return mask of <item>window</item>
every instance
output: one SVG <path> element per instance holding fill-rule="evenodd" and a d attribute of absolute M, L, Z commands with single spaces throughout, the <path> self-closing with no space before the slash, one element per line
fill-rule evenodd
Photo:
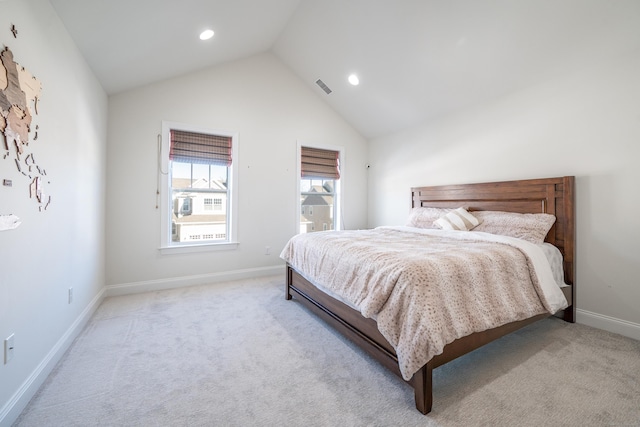
<path fill-rule="evenodd" d="M 163 177 L 161 197 L 162 219 L 161 248 L 182 248 L 195 245 L 223 246 L 236 245 L 232 240 L 236 234 L 235 208 L 237 195 L 233 187 L 237 148 L 237 138 L 235 134 L 195 128 L 187 125 L 163 122 L 163 143 L 161 153 L 160 170 Z"/>
<path fill-rule="evenodd" d="M 324 231 L 340 229 L 339 222 L 339 207 L 340 165 L 341 149 L 332 149 L 321 147 L 310 147 L 299 144 L 300 173 L 299 190 L 300 197 L 299 208 L 300 215 L 299 232 L 304 233 L 322 230 Z"/>
<path fill-rule="evenodd" d="M 174 200 L 176 200 L 180 206 L 179 212 L 183 215 L 189 215 L 192 213 L 191 204 L 191 197 L 183 197 L 175 198 L 174 196 Z"/>

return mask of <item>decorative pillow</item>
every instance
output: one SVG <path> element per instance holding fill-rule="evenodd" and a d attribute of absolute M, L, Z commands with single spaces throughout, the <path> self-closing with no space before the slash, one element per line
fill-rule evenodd
<path fill-rule="evenodd" d="M 473 215 L 464 208 L 460 207 L 445 214 L 435 221 L 435 225 L 445 230 L 455 230 L 468 231 L 479 225 L 480 221 Z"/>
<path fill-rule="evenodd" d="M 430 229 L 439 228 L 433 224 L 436 220 L 445 214 L 453 210 L 454 209 L 448 208 L 424 207 L 416 207 L 411 210 L 408 220 L 406 224 L 407 226 L 419 228 Z"/>
<path fill-rule="evenodd" d="M 480 225 L 473 230 L 478 231 L 519 238 L 529 241 L 536 244 L 542 244 L 547 234 L 557 219 L 554 215 L 541 213 L 537 214 L 525 214 L 495 211 L 474 211 L 474 215 L 481 221 Z"/>

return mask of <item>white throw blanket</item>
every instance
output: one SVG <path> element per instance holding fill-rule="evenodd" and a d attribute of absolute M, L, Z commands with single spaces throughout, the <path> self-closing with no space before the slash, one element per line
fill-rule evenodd
<path fill-rule="evenodd" d="M 375 319 L 381 333 L 396 350 L 402 375 L 406 381 L 435 355 L 442 353 L 444 346 L 458 338 L 546 312 L 553 313 L 567 306 L 567 301 L 554 279 L 546 256 L 537 245 L 518 239 L 486 233 L 417 229 L 406 227 L 382 227 L 372 230 L 322 232 L 297 235 L 290 240 L 280 256 L 305 277 L 359 310 L 363 316 Z"/>

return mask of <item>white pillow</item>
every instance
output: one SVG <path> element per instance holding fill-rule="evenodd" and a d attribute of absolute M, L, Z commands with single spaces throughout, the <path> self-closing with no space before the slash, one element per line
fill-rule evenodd
<path fill-rule="evenodd" d="M 426 207 L 417 207 L 412 209 L 406 224 L 407 226 L 421 228 L 429 229 L 438 228 L 433 224 L 436 220 L 445 214 L 453 210 L 454 209 L 448 208 Z"/>
<path fill-rule="evenodd" d="M 479 220 L 465 209 L 461 207 L 445 214 L 435 221 L 434 224 L 445 230 L 455 230 L 468 231 L 480 224 Z"/>
<path fill-rule="evenodd" d="M 474 230 L 489 233 L 514 237 L 526 240 L 538 244 L 542 244 L 547 234 L 557 219 L 554 215 L 542 213 L 532 214 L 524 214 L 508 212 L 494 211 L 475 211 L 474 213 L 481 222 L 481 225 Z"/>

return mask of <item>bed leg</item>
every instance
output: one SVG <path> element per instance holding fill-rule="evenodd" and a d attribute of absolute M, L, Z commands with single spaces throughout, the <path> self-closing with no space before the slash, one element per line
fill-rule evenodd
<path fill-rule="evenodd" d="M 292 271 L 288 264 L 286 267 L 286 278 L 285 299 L 287 300 L 291 300 L 292 298 L 290 291 L 290 286 L 292 283 Z"/>
<path fill-rule="evenodd" d="M 432 368 L 430 363 L 428 363 L 414 374 L 413 381 L 416 408 L 423 414 L 428 414 L 432 408 Z"/>
<path fill-rule="evenodd" d="M 575 304 L 570 306 L 564 310 L 564 315 L 563 319 L 567 322 L 574 323 L 576 322 Z"/>

